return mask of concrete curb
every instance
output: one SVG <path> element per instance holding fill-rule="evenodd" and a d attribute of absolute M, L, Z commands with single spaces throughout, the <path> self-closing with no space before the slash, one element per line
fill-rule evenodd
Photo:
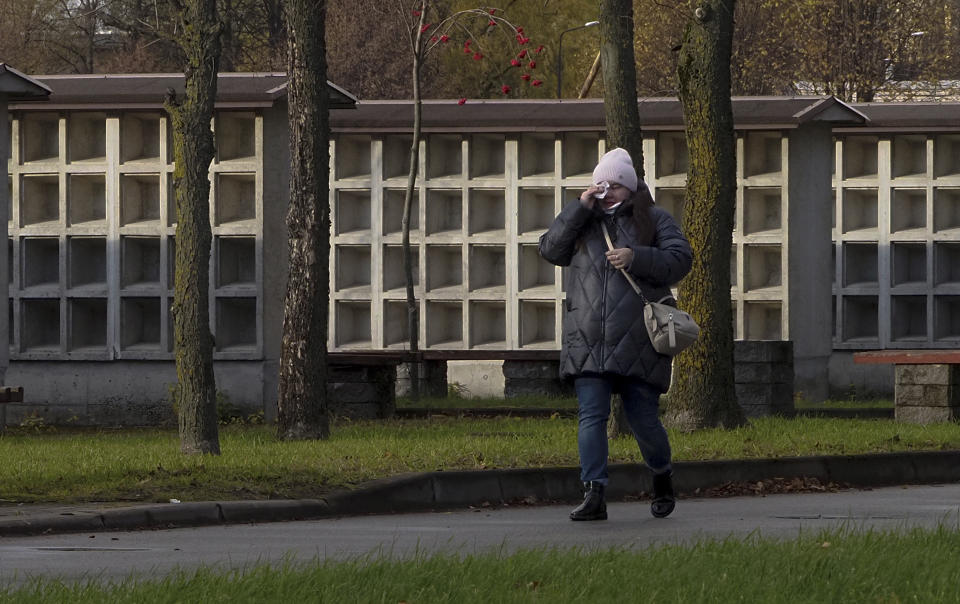
<path fill-rule="evenodd" d="M 86 510 L 24 515 L 0 519 L 0 537 L 56 533 L 184 527 L 236 523 L 287 521 L 374 514 L 428 511 L 505 503 L 572 502 L 582 497 L 577 467 L 554 467 L 501 470 L 435 472 L 400 475 L 366 483 L 353 490 L 334 493 L 324 499 L 206 502 L 171 504 L 148 504 L 94 511 Z M 771 459 L 679 462 L 674 465 L 675 489 L 682 495 L 731 484 L 755 483 L 763 480 L 804 478 L 856 487 L 960 482 L 960 450 L 839 456 L 795 457 Z M 650 472 L 641 464 L 615 464 L 610 466 L 609 498 L 613 500 L 641 496 L 651 490 Z"/>

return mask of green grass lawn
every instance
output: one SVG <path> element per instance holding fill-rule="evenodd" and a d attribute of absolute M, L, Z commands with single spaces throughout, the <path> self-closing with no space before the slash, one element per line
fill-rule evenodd
<path fill-rule="evenodd" d="M 0 438 L 0 504 L 27 502 L 146 501 L 315 497 L 365 481 L 411 471 L 559 466 L 577 466 L 575 419 L 540 419 L 518 418 L 477 419 L 435 417 L 419 420 L 345 422 L 335 425 L 330 439 L 323 441 L 277 442 L 272 426 L 225 426 L 221 431 L 222 456 L 181 456 L 176 431 L 155 429 L 78 431 L 26 429 L 10 430 Z M 960 422 L 926 425 L 901 424 L 891 420 L 846 420 L 798 417 L 757 419 L 741 429 L 670 433 L 676 461 L 886 452 L 912 450 L 960 449 Z M 620 438 L 611 443 L 612 462 L 640 462 L 639 452 L 631 438 Z"/>
<path fill-rule="evenodd" d="M 88 603 L 261 602 L 380 602 L 388 603 L 591 602 L 752 602 L 775 603 L 872 602 L 960 602 L 955 552 L 960 551 L 960 534 L 955 526 L 929 530 L 856 533 L 846 530 L 804 536 L 788 541 L 771 541 L 752 538 L 705 541 L 691 546 L 662 546 L 639 551 L 617 549 L 590 551 L 532 550 L 509 555 L 423 556 L 401 562 L 371 557 L 346 561 L 259 567 L 225 574 L 206 569 L 170 575 L 166 578 L 106 585 L 95 583 L 68 584 L 40 580 L 14 591 L 0 587 L 0 600 L 13 603 L 52 602 Z"/>

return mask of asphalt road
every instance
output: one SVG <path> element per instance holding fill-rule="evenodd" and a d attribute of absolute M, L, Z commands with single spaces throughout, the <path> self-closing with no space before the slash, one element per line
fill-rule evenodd
<path fill-rule="evenodd" d="M 9 585 L 37 576 L 68 579 L 118 579 L 130 576 L 157 576 L 177 568 L 191 569 L 203 565 L 232 570 L 260 562 L 275 562 L 285 559 L 307 562 L 317 559 L 343 559 L 371 554 L 403 558 L 417 552 L 469 553 L 547 547 L 594 549 L 612 547 L 642 548 L 661 543 L 688 543 L 704 539 L 753 534 L 771 538 L 789 538 L 843 525 L 855 530 L 935 527 L 941 522 L 960 529 L 960 484 L 937 486 L 892 487 L 872 490 L 709 499 L 682 499 L 671 518 L 659 520 L 650 516 L 647 502 L 609 504 L 610 521 L 579 523 L 567 521 L 568 506 L 511 507 L 436 513 L 354 517 L 303 522 L 289 522 L 179 529 L 0 538 L 0 581 Z"/>

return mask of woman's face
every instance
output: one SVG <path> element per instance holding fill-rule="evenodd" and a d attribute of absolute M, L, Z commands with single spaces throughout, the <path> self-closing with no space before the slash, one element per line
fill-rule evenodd
<path fill-rule="evenodd" d="M 628 188 L 618 183 L 611 183 L 608 191 L 604 198 L 599 200 L 601 203 L 602 209 L 606 210 L 629 199 L 632 193 Z"/>

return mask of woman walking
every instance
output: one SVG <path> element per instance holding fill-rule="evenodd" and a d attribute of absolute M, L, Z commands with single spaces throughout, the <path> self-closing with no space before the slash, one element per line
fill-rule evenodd
<path fill-rule="evenodd" d="M 579 403 L 578 448 L 585 496 L 583 503 L 570 513 L 571 520 L 602 520 L 607 518 L 604 492 L 608 482 L 607 464 L 608 448 L 606 428 L 612 394 L 619 393 L 630 425 L 647 466 L 653 473 L 654 495 L 650 510 L 655 517 L 667 517 L 676 505 L 672 486 L 671 451 L 667 434 L 659 418 L 659 396 L 670 387 L 671 359 L 654 351 L 643 323 L 643 302 L 619 270 L 624 269 L 635 279 L 649 301 L 672 300 L 670 286 L 680 281 L 691 268 L 692 256 L 690 245 L 669 213 L 655 206 L 647 186 L 639 181 L 628 152 L 618 147 L 603 155 L 593 173 L 593 185 L 564 207 L 546 233 L 540 237 L 539 249 L 542 257 L 553 264 L 569 268 L 564 311 L 560 377 L 573 380 Z M 604 234 L 604 223 L 611 239 L 612 251 Z"/>

